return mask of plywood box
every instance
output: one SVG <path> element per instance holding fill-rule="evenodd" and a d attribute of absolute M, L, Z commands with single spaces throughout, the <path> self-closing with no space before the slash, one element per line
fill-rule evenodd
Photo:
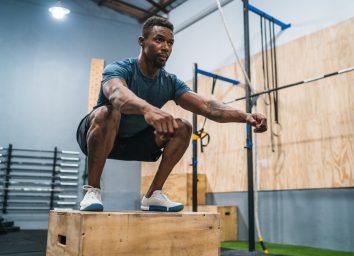
<path fill-rule="evenodd" d="M 236 240 L 238 239 L 237 212 L 237 207 L 235 206 L 230 206 L 210 205 L 200 205 L 202 206 L 198 206 L 198 212 L 210 212 L 219 213 L 220 215 L 221 242 L 222 241 Z M 186 206 L 184 210 L 184 212 L 188 212 L 192 211 L 192 206 Z"/>
<path fill-rule="evenodd" d="M 213 256 L 219 255 L 220 235 L 219 216 L 215 213 L 187 213 L 183 212 L 175 213 L 143 212 L 91 212 L 69 211 L 50 211 L 49 216 L 49 223 L 46 256 L 111 256 L 115 255 L 138 256 L 142 255 L 147 256 L 168 256 L 172 255 Z"/>
<path fill-rule="evenodd" d="M 164 193 L 173 201 L 179 202 L 185 205 L 192 205 L 192 180 L 193 174 L 170 174 L 163 188 Z M 206 174 L 198 174 L 198 204 L 203 205 L 206 203 Z M 141 193 L 144 194 L 146 193 L 154 177 L 155 176 L 142 176 L 141 183 Z"/>

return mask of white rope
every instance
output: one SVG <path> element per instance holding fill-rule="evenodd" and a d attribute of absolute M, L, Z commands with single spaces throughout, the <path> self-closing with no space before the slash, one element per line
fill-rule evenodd
<path fill-rule="evenodd" d="M 229 31 L 228 27 L 224 14 L 219 0 L 216 0 L 217 6 L 218 4 L 218 9 L 222 19 L 225 30 L 227 34 L 228 38 L 233 50 L 233 52 L 236 58 L 238 64 L 241 69 L 241 70 L 244 75 L 246 80 L 250 87 L 252 87 L 251 84 L 251 82 L 246 72 L 244 67 L 242 65 L 236 50 L 236 48 L 232 40 L 231 35 Z"/>
<path fill-rule="evenodd" d="M 236 50 L 236 48 L 232 40 L 224 14 L 219 0 L 216 0 L 218 6 L 219 12 L 221 16 L 225 30 L 227 34 L 229 41 L 231 45 L 238 64 L 242 71 L 247 82 L 248 83 L 251 90 L 256 91 L 256 84 L 254 83 L 252 89 L 252 84 L 243 66 L 242 65 Z M 258 237 L 262 237 L 259 223 L 258 206 L 259 175 L 258 174 L 258 159 L 257 140 L 257 136 L 255 136 L 255 190 L 254 188 L 255 195 L 255 216 L 256 228 L 258 235 Z M 255 63 L 254 65 L 254 77 L 252 78 L 255 78 L 256 72 Z"/>
<path fill-rule="evenodd" d="M 257 135 L 255 132 L 254 137 L 254 142 L 255 162 L 255 182 L 254 191 L 255 215 L 255 219 L 256 229 L 258 237 L 262 237 L 261 228 L 260 230 L 259 213 L 259 192 L 258 192 L 260 188 L 259 167 L 258 169 L 259 165 L 258 142 Z M 253 82 L 254 80 L 253 87 L 254 91 L 256 91 L 257 87 L 257 77 L 256 60 L 255 62 L 256 57 L 254 57 L 252 70 L 254 70 L 253 75 Z M 253 107 L 255 108 L 255 112 L 257 112 L 257 104 Z"/>

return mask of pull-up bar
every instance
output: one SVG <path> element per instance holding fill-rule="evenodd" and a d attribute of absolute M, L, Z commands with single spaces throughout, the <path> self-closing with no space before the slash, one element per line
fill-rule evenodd
<path fill-rule="evenodd" d="M 290 25 L 292 24 L 286 24 L 279 20 L 271 16 L 259 9 L 249 4 L 248 5 L 248 10 L 261 16 L 268 20 L 273 22 L 282 28 L 280 29 L 283 30 L 284 30 L 292 26 Z"/>
<path fill-rule="evenodd" d="M 193 152 L 192 157 L 193 175 L 192 184 L 192 206 L 193 212 L 197 212 L 198 210 L 198 192 L 197 186 L 198 186 L 197 182 L 198 164 L 198 152 L 197 148 L 198 146 L 197 142 L 198 140 L 198 136 L 193 136 L 192 139 L 192 148 Z M 204 75 L 210 77 L 230 83 L 234 85 L 240 84 L 240 82 L 223 76 L 217 75 L 213 73 L 199 69 L 197 63 L 194 63 L 193 78 L 193 90 L 196 94 L 198 91 L 198 74 Z M 193 133 L 194 135 L 198 135 L 197 120 L 197 114 L 193 113 Z"/>
<path fill-rule="evenodd" d="M 222 76 L 206 71 L 200 69 L 196 69 L 196 73 L 197 73 L 210 77 L 227 82 L 228 82 L 234 85 L 240 84 L 240 81 L 235 80 Z"/>

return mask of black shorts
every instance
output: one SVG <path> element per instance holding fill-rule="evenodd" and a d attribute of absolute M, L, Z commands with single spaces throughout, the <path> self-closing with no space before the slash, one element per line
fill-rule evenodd
<path fill-rule="evenodd" d="M 118 133 L 115 139 L 115 142 L 112 150 L 107 159 L 112 159 L 132 161 L 139 161 L 154 162 L 158 160 L 162 153 L 162 150 L 156 144 L 155 140 L 154 129 L 152 126 L 149 126 L 133 136 L 128 138 L 120 137 Z M 76 135 L 77 141 L 83 153 L 87 156 L 87 133 L 90 126 L 90 114 L 87 114 L 81 121 L 78 127 Z"/>

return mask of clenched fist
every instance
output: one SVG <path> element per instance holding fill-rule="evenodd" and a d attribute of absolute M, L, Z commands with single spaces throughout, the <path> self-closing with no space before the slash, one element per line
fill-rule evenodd
<path fill-rule="evenodd" d="M 256 113 L 252 114 L 247 114 L 246 121 L 248 123 L 252 126 L 255 127 L 254 132 L 257 133 L 261 133 L 266 131 L 267 129 L 267 120 L 265 116 L 259 113 Z"/>

